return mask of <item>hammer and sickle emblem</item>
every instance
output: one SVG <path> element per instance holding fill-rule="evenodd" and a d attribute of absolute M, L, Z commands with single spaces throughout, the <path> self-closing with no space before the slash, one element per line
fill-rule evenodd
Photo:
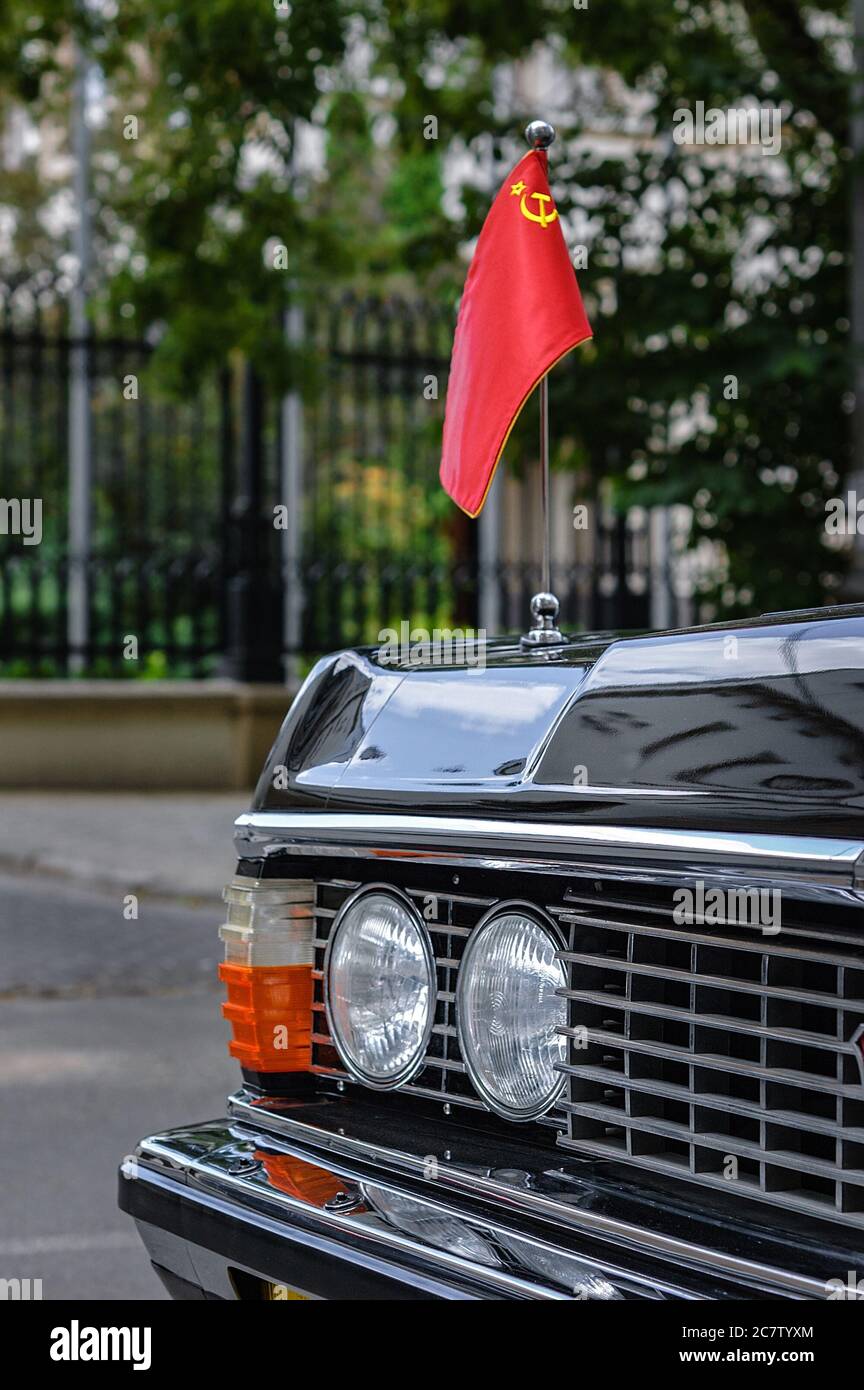
<path fill-rule="evenodd" d="M 552 203 L 551 196 L 537 192 L 523 194 L 520 200 L 520 211 L 527 220 L 534 222 L 545 228 L 558 218 L 558 211 L 553 205 L 550 212 L 545 205 Z M 526 206 L 526 201 L 529 197 L 535 200 L 538 206 L 538 211 L 532 212 Z"/>

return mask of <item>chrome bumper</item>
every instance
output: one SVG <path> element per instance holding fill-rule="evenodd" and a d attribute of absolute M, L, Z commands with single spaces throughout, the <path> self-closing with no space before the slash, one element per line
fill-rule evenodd
<path fill-rule="evenodd" d="M 262 1101 L 243 1091 L 231 1099 L 228 1119 L 151 1136 L 121 1165 L 120 1206 L 134 1217 L 154 1264 L 172 1288 L 202 1298 L 260 1298 L 267 1283 L 284 1286 L 284 1297 L 596 1300 L 627 1299 L 825 1299 L 827 1281 L 862 1265 L 862 1252 L 842 1241 L 842 1228 L 777 1231 L 747 1204 L 684 1206 L 677 1196 L 641 1187 L 641 1175 L 615 1176 L 607 1163 L 568 1159 L 527 1145 L 455 1129 L 442 1148 L 441 1126 L 402 1118 L 397 1132 L 388 1113 L 346 1098 Z"/>

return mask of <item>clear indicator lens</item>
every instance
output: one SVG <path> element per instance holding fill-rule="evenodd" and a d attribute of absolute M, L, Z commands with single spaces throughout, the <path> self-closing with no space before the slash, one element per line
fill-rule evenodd
<path fill-rule="evenodd" d="M 490 1243 L 481 1237 L 471 1226 L 421 1201 L 414 1200 L 396 1192 L 370 1184 L 363 1184 L 363 1190 L 368 1202 L 378 1213 L 399 1230 L 428 1244 L 482 1265 L 496 1266 L 502 1263 Z"/>

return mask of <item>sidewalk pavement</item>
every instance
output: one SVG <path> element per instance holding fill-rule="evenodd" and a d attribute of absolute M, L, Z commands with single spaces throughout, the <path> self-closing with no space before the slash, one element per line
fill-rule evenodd
<path fill-rule="evenodd" d="M 213 900 L 232 875 L 235 863 L 232 842 L 233 819 L 248 807 L 250 793 L 144 793 L 0 791 L 0 871 L 49 875 L 97 887 L 122 888 L 124 892 L 156 894 L 173 898 Z"/>

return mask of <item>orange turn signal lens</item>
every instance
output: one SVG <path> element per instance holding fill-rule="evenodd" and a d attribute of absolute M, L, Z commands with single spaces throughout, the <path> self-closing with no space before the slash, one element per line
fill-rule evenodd
<path fill-rule="evenodd" d="M 321 1208 L 345 1190 L 345 1180 L 325 1169 L 291 1155 L 278 1155 L 256 1149 L 255 1156 L 263 1165 L 271 1184 L 277 1189 L 310 1205 Z M 362 1208 L 354 1207 L 355 1212 Z"/>
<path fill-rule="evenodd" d="M 235 965 L 224 962 L 219 966 L 219 977 L 227 985 L 227 1000 L 222 1006 L 222 1014 L 232 1025 L 232 1039 L 229 1043 L 229 1052 L 247 1069 L 260 1072 L 308 1071 L 311 1061 L 312 969 L 304 966 L 258 967 Z"/>
<path fill-rule="evenodd" d="M 311 1063 L 314 938 L 314 886 L 310 881 L 236 879 L 225 888 L 223 896 L 228 906 L 228 919 L 219 930 L 225 946 L 225 958 L 218 971 L 227 988 L 227 1000 L 222 1007 L 223 1015 L 233 1026 L 228 1052 L 252 1072 L 281 1073 L 309 1071 Z"/>

